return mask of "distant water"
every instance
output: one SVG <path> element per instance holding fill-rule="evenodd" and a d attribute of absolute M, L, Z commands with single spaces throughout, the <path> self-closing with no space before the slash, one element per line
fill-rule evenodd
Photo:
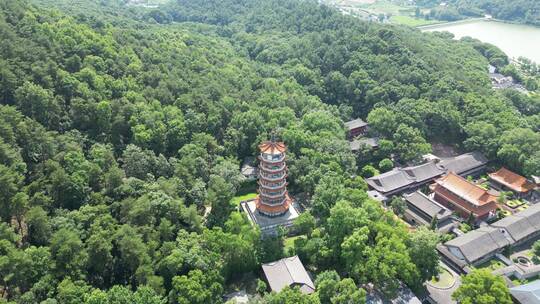
<path fill-rule="evenodd" d="M 459 39 L 465 36 L 469 36 L 491 44 L 495 45 L 505 52 L 510 57 L 516 59 L 521 56 L 528 58 L 540 64 L 540 27 L 507 23 L 496 21 L 476 20 L 468 22 L 444 24 L 426 27 L 421 29 L 423 31 L 447 31 L 452 33 Z"/>

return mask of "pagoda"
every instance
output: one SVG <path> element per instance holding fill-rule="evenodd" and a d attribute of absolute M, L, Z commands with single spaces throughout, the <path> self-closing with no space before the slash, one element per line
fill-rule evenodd
<path fill-rule="evenodd" d="M 272 141 L 266 141 L 259 145 L 260 154 L 258 158 L 259 164 L 258 195 L 255 201 L 257 211 L 261 214 L 270 217 L 276 217 L 285 214 L 289 209 L 292 203 L 287 190 L 287 185 L 286 147 L 284 143 Z"/>
<path fill-rule="evenodd" d="M 299 212 L 294 202 L 287 191 L 287 185 L 286 146 L 283 142 L 277 142 L 272 135 L 272 140 L 263 142 L 259 146 L 260 151 L 258 157 L 259 162 L 258 171 L 258 194 L 255 199 L 249 199 L 240 203 L 241 208 L 248 216 L 248 218 L 252 224 L 257 226 L 261 229 L 262 235 L 277 235 L 281 228 L 292 228 L 295 219 L 299 217 Z"/>

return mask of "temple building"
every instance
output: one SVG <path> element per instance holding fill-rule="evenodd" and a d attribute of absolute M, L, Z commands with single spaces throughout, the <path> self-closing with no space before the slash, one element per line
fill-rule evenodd
<path fill-rule="evenodd" d="M 353 139 L 357 137 L 366 135 L 368 131 L 369 127 L 368 123 L 363 121 L 362 119 L 354 119 L 356 120 L 349 121 L 345 123 L 345 126 L 348 132 L 347 133 L 348 138 L 352 140 Z"/>
<path fill-rule="evenodd" d="M 241 202 L 241 206 L 244 212 L 248 213 L 248 217 L 253 224 L 259 226 L 263 234 L 275 234 L 280 227 L 288 228 L 292 226 L 294 220 L 298 217 L 299 213 L 295 207 L 287 189 L 286 145 L 282 142 L 272 141 L 266 141 L 259 145 L 260 152 L 258 157 L 259 161 L 258 174 L 258 194 L 255 199 Z"/>
<path fill-rule="evenodd" d="M 529 181 L 524 177 L 517 174 L 503 167 L 496 172 L 488 174 L 491 184 L 494 188 L 507 191 L 508 190 L 512 191 L 518 198 L 527 198 L 533 191 L 537 187 L 533 183 Z"/>
<path fill-rule="evenodd" d="M 458 213 L 462 218 L 467 219 L 472 214 L 476 220 L 487 220 L 495 217 L 498 206 L 497 201 L 497 196 L 475 184 L 452 172 L 439 179 L 430 187 L 434 194 L 434 200 L 446 207 Z"/>
<path fill-rule="evenodd" d="M 262 265 L 263 272 L 271 291 L 279 292 L 286 287 L 298 287 L 303 294 L 310 294 L 315 292 L 315 285 L 310 276 L 304 267 L 298 256 L 294 256 L 292 257 L 284 258 L 280 260 L 268 263 Z"/>
<path fill-rule="evenodd" d="M 267 141 L 259 145 L 260 152 L 259 161 L 259 171 L 258 190 L 259 194 L 256 199 L 256 206 L 259 213 L 271 217 L 281 216 L 287 212 L 292 202 L 287 191 L 287 183 L 286 179 L 287 173 L 287 167 L 285 161 L 285 156 L 286 146 L 281 142 Z"/>

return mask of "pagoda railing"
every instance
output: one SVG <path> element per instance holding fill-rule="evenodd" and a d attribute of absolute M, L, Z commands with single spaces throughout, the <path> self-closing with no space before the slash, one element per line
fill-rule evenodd
<path fill-rule="evenodd" d="M 285 159 L 285 155 L 283 155 L 280 157 L 275 159 L 271 159 L 265 158 L 262 154 L 261 156 L 260 154 L 259 159 L 261 162 L 270 163 L 276 163 L 283 162 Z"/>
<path fill-rule="evenodd" d="M 269 198 L 277 198 L 285 196 L 287 192 L 288 191 L 285 190 L 275 193 L 259 192 L 260 195 Z"/>
<path fill-rule="evenodd" d="M 274 203 L 269 202 L 262 200 L 258 201 L 262 204 L 267 206 L 271 206 L 273 207 L 278 206 L 284 204 L 284 203 L 286 200 L 286 198 L 284 198 L 284 199 Z"/>
<path fill-rule="evenodd" d="M 270 168 L 263 165 L 259 166 L 260 170 L 263 171 L 272 173 L 273 172 L 277 172 L 282 171 L 286 169 L 286 165 L 284 163 L 282 166 L 276 167 L 278 166 Z"/>
<path fill-rule="evenodd" d="M 286 183 L 288 182 L 284 181 L 279 184 L 273 186 L 265 184 L 260 181 L 259 182 L 259 186 L 262 188 L 272 190 L 283 188 L 288 184 Z"/>
<path fill-rule="evenodd" d="M 269 181 L 269 182 L 282 180 L 283 179 L 287 177 L 287 175 L 284 171 L 284 173 L 279 175 L 280 176 L 272 177 L 263 175 L 265 174 L 260 174 L 265 181 Z"/>

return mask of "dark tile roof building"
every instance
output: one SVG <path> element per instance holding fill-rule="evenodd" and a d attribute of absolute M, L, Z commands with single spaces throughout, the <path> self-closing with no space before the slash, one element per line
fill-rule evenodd
<path fill-rule="evenodd" d="M 348 131 L 348 136 L 351 140 L 352 139 L 358 136 L 364 135 L 367 133 L 368 129 L 368 123 L 364 121 L 361 119 L 354 119 L 356 120 L 349 121 L 345 123 L 345 125 Z"/>
<path fill-rule="evenodd" d="M 474 152 L 460 155 L 455 157 L 433 160 L 420 165 L 402 168 L 395 168 L 388 172 L 366 179 L 370 189 L 375 190 L 385 196 L 390 196 L 408 191 L 412 191 L 423 185 L 431 182 L 449 172 L 453 172 L 459 175 L 464 176 L 477 173 L 483 170 L 488 162 L 486 158 L 479 153 Z"/>
<path fill-rule="evenodd" d="M 379 139 L 375 137 L 373 138 L 363 138 L 355 139 L 349 142 L 350 148 L 352 152 L 356 152 L 360 150 L 363 146 L 367 147 L 371 149 L 377 149 L 379 144 Z"/>
<path fill-rule="evenodd" d="M 540 204 L 535 204 L 524 210 L 520 212 L 502 219 L 490 225 L 496 227 L 502 229 L 512 237 L 514 243 L 520 243 L 529 239 L 537 235 L 540 230 Z"/>
<path fill-rule="evenodd" d="M 537 280 L 530 283 L 510 288 L 510 292 L 512 296 L 518 303 L 523 304 L 540 304 L 540 280 Z"/>
<path fill-rule="evenodd" d="M 423 302 L 412 292 L 413 291 L 404 284 L 400 282 L 395 298 L 391 299 L 385 297 L 382 293 L 375 289 L 372 284 L 367 284 L 367 286 L 363 286 L 366 290 L 366 304 L 420 304 Z"/>
<path fill-rule="evenodd" d="M 307 294 L 313 293 L 315 290 L 315 286 L 300 260 L 298 256 L 292 256 L 294 257 L 285 258 L 274 262 L 263 264 L 262 267 L 264 274 L 271 290 L 277 292 L 288 286 L 295 287 L 293 286 L 298 286 L 301 292 Z"/>
<path fill-rule="evenodd" d="M 433 200 L 421 192 L 417 191 L 412 193 L 403 195 L 408 207 L 408 209 L 405 214 L 405 216 L 408 220 L 414 224 L 425 225 L 429 225 L 433 219 L 433 218 L 437 218 L 438 223 L 441 224 L 445 221 L 451 217 L 452 213 L 450 210 Z"/>
<path fill-rule="evenodd" d="M 249 180 L 253 180 L 257 179 L 258 175 L 258 169 L 256 166 L 255 162 L 256 162 L 254 157 L 248 157 L 244 159 L 244 160 L 241 167 L 241 173 L 245 178 Z"/>
<path fill-rule="evenodd" d="M 469 232 L 445 243 L 445 245 L 454 256 L 461 260 L 465 260 L 467 264 L 477 264 L 492 256 L 503 249 L 506 246 L 511 245 L 511 240 L 499 229 L 487 226 Z"/>
<path fill-rule="evenodd" d="M 506 246 L 516 246 L 539 235 L 540 233 L 540 204 L 535 204 L 525 210 L 500 220 L 490 225 L 471 231 L 445 243 L 442 247 L 438 249 L 444 256 L 462 268 L 466 265 L 476 265 L 488 259 L 497 253 L 502 251 Z"/>
<path fill-rule="evenodd" d="M 441 159 L 438 163 L 446 172 L 453 172 L 457 174 L 462 176 L 473 175 L 484 169 L 488 162 L 488 160 L 481 153 L 477 152 L 470 152 L 472 153 L 467 153 L 453 157 L 445 158 Z"/>
<path fill-rule="evenodd" d="M 412 190 L 422 185 L 432 181 L 445 173 L 444 171 L 433 162 L 429 162 L 416 166 L 401 168 L 395 168 L 388 172 L 366 179 L 366 181 L 371 188 L 386 196 L 393 195 L 408 190 Z"/>

